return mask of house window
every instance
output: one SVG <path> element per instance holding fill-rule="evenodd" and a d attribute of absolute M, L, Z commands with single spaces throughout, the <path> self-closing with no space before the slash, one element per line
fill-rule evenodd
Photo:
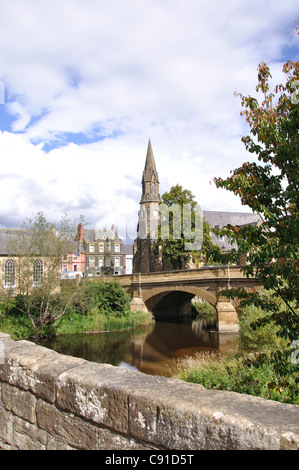
<path fill-rule="evenodd" d="M 4 271 L 4 286 L 7 287 L 15 287 L 16 279 L 16 268 L 15 261 L 11 260 L 7 260 L 5 264 Z"/>
<path fill-rule="evenodd" d="M 111 246 L 110 242 L 107 242 L 106 245 L 106 250 L 109 251 L 111 250 Z"/>
<path fill-rule="evenodd" d="M 99 252 L 102 253 L 104 252 L 104 243 L 99 243 Z"/>
<path fill-rule="evenodd" d="M 99 267 L 103 267 L 104 265 L 104 258 L 102 257 L 100 257 L 98 262 L 99 264 L 98 265 Z"/>
<path fill-rule="evenodd" d="M 43 261 L 39 260 L 37 260 L 34 262 L 33 269 L 33 285 L 37 286 L 40 285 L 44 276 L 44 265 Z"/>
<path fill-rule="evenodd" d="M 115 257 L 114 264 L 116 268 L 120 267 L 120 258 L 119 257 Z"/>
<path fill-rule="evenodd" d="M 120 244 L 116 244 L 114 245 L 115 253 L 120 253 Z"/>
<path fill-rule="evenodd" d="M 89 267 L 94 267 L 95 265 L 95 258 L 93 257 L 89 257 Z"/>
<path fill-rule="evenodd" d="M 111 265 L 111 259 L 110 258 L 106 258 L 105 263 L 106 267 L 110 267 Z"/>
<path fill-rule="evenodd" d="M 90 244 L 89 247 L 89 252 L 93 253 L 94 251 L 95 253 L 95 245 L 94 244 Z"/>

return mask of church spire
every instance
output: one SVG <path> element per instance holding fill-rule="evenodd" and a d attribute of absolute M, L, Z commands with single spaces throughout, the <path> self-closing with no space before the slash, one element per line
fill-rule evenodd
<path fill-rule="evenodd" d="M 156 168 L 154 156 L 150 139 L 149 139 L 147 152 L 145 165 L 142 178 L 142 195 L 141 202 L 159 202 L 160 198 L 159 193 L 159 178 L 158 173 Z"/>
<path fill-rule="evenodd" d="M 152 181 L 152 177 L 153 173 L 157 181 L 155 182 L 159 183 L 158 173 L 157 172 L 154 157 L 151 142 L 149 138 L 146 160 L 143 175 L 143 181 Z"/>
<path fill-rule="evenodd" d="M 160 201 L 159 186 L 159 179 L 152 148 L 151 142 L 149 139 L 144 170 L 142 176 L 142 194 L 140 202 L 140 209 L 138 214 L 137 237 L 134 243 L 133 270 L 134 273 L 147 272 L 152 272 L 156 270 L 161 270 L 160 258 L 157 257 L 154 246 L 157 239 L 159 223 L 159 205 Z"/>

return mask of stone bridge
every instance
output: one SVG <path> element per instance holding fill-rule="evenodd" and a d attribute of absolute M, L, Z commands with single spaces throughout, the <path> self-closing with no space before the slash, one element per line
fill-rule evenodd
<path fill-rule="evenodd" d="M 240 266 L 216 266 L 214 267 L 205 267 L 197 269 L 143 274 L 139 273 L 121 276 L 117 278 L 121 284 L 132 297 L 131 310 L 139 310 L 153 313 L 156 319 L 160 320 L 189 314 L 191 310 L 191 301 L 194 296 L 199 296 L 213 306 L 216 310 L 218 332 L 233 331 L 238 331 L 239 327 L 237 310 L 239 301 L 231 301 L 220 293 L 225 289 L 242 287 L 250 291 L 258 289 L 260 285 L 255 277 L 247 278 L 242 272 Z"/>

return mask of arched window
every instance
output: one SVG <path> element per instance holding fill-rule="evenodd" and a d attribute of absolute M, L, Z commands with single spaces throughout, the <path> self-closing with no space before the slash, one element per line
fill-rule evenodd
<path fill-rule="evenodd" d="M 14 260 L 13 260 L 10 259 L 5 262 L 4 273 L 4 286 L 7 287 L 11 287 L 9 288 L 15 287 L 16 281 L 16 265 Z"/>
<path fill-rule="evenodd" d="M 33 284 L 34 286 L 38 286 L 41 285 L 42 280 L 44 276 L 44 265 L 43 261 L 39 260 L 37 260 L 34 262 L 33 271 Z"/>

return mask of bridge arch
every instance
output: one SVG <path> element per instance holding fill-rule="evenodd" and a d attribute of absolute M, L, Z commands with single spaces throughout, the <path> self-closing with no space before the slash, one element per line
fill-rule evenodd
<path fill-rule="evenodd" d="M 217 302 L 217 298 L 214 292 L 210 292 L 206 289 L 194 286 L 182 285 L 177 285 L 173 286 L 165 286 L 157 287 L 147 290 L 142 290 L 142 299 L 145 304 L 153 303 L 149 300 L 156 298 L 157 296 L 157 301 L 160 300 L 158 297 L 162 298 L 161 294 L 167 294 L 173 292 L 183 292 L 191 294 L 194 296 L 198 296 L 204 299 L 214 307 L 216 307 Z"/>
<path fill-rule="evenodd" d="M 162 286 L 153 288 L 142 292 L 142 298 L 147 310 L 152 312 L 156 320 L 166 320 L 167 318 L 184 316 L 186 315 L 190 315 L 192 311 L 192 306 L 191 301 L 194 296 L 199 296 L 216 308 L 217 299 L 216 296 L 204 289 L 195 286 L 181 285 L 174 286 Z"/>

